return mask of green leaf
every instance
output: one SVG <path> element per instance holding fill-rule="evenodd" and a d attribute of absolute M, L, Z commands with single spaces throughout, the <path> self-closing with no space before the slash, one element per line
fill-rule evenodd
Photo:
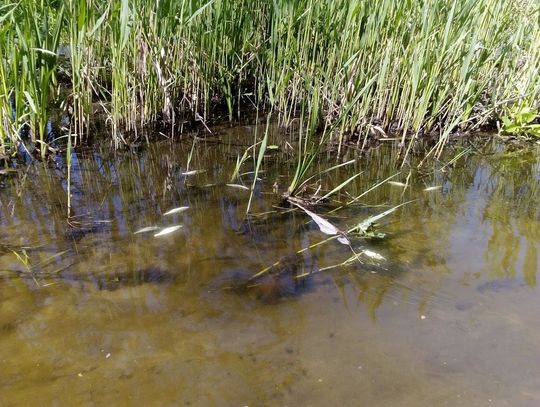
<path fill-rule="evenodd" d="M 348 233 L 358 232 L 362 233 L 366 233 L 371 226 L 380 219 L 390 214 L 399 208 L 408 204 L 415 201 L 411 200 L 398 205 L 387 210 L 379 214 L 370 217 L 364 220 L 354 227 L 349 230 Z"/>
<path fill-rule="evenodd" d="M 103 23 L 108 14 L 109 10 L 109 7 L 107 7 L 107 8 L 100 18 L 97 20 L 94 26 L 90 31 L 88 35 L 90 37 L 94 35 L 94 34 L 100 27 Z"/>
<path fill-rule="evenodd" d="M 131 28 L 131 10 L 129 6 L 129 0 L 122 0 L 120 14 L 120 36 L 121 50 L 125 47 L 130 34 Z"/>
<path fill-rule="evenodd" d="M 508 124 L 503 126 L 503 132 L 513 134 L 515 134 L 519 133 L 520 126 L 518 124 L 514 123 L 510 123 Z"/>
<path fill-rule="evenodd" d="M 186 24 L 190 24 L 197 16 L 204 12 L 205 9 L 212 5 L 215 1 L 216 0 L 211 0 L 205 4 L 193 13 L 190 18 L 186 21 Z"/>
<path fill-rule="evenodd" d="M 528 124 L 532 122 L 536 119 L 537 114 L 536 110 L 535 110 L 531 108 L 525 108 L 521 113 L 521 120 L 523 124 Z"/>
<path fill-rule="evenodd" d="M 36 105 L 32 97 L 28 91 L 25 91 L 23 92 L 27 100 L 30 107 L 34 114 L 37 114 L 37 110 Z"/>

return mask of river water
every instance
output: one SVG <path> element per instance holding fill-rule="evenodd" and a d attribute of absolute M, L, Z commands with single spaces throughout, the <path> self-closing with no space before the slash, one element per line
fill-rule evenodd
<path fill-rule="evenodd" d="M 540 154 L 533 148 L 520 150 L 481 139 L 449 146 L 440 162 L 412 171 L 410 187 L 383 184 L 346 208 L 329 212 L 393 174 L 395 182 L 403 182 L 422 157 L 422 151 L 412 153 L 409 167 L 396 166 L 398 150 L 389 143 L 361 155 L 349 148 L 339 162 L 356 159 L 355 163 L 322 175 L 320 196 L 356 173 L 363 173 L 325 204 L 311 209 L 343 230 L 402 202 L 413 201 L 380 220 L 377 231 L 387 235 L 382 239 L 351 238 L 351 248 L 334 240 L 297 254 L 303 249 L 327 238 L 303 211 L 288 207 L 279 199 L 294 174 L 294 157 L 283 136 L 276 133 L 270 143 L 279 148 L 268 152 L 257 181 L 250 216 L 245 215 L 250 192 L 231 184 L 252 185 L 253 173 L 231 181 L 237 157 L 253 142 L 253 127 L 239 127 L 196 141 L 157 142 L 137 149 L 115 152 L 103 145 L 76 152 L 71 167 L 71 221 L 66 222 L 67 179 L 63 161 L 30 165 L 0 178 L 0 406 L 118 406 L 129 405 L 256 406 L 540 406 L 540 292 L 537 286 L 540 242 Z M 313 171 L 321 171 L 337 163 L 333 153 L 323 154 Z M 275 263 L 266 279 L 251 282 L 250 276 Z M 357 262 L 337 267 L 352 255 L 352 251 L 370 253 Z M 161 229 L 179 224 L 183 227 L 162 236 L 155 236 Z M 242 166 L 241 173 L 253 170 L 251 158 Z M 168 210 L 180 207 L 189 208 L 166 216 Z M 148 225 L 159 229 L 135 234 Z"/>

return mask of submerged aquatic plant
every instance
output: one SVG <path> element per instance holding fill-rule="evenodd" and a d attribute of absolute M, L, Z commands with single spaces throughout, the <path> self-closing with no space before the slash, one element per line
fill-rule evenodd
<path fill-rule="evenodd" d="M 401 207 L 402 207 L 414 201 L 408 201 L 391 208 L 378 214 L 368 217 L 346 231 L 342 231 L 335 226 L 325 218 L 310 211 L 296 204 L 301 209 L 314 221 L 322 232 L 330 237 L 326 239 L 310 245 L 297 251 L 296 254 L 300 254 L 336 239 L 343 244 L 348 245 L 353 255 L 342 263 L 328 268 L 328 269 L 348 265 L 355 261 L 361 261 L 362 257 L 377 261 L 386 260 L 380 254 L 368 249 L 363 249 L 357 254 L 351 243 L 350 238 L 354 237 L 367 238 L 384 238 L 384 234 L 375 232 L 374 227 L 377 221 L 389 215 Z M 252 276 L 250 280 L 256 280 L 269 272 L 281 264 L 281 259 L 271 265 L 261 270 Z M 298 277 L 304 277 L 303 274 Z"/>

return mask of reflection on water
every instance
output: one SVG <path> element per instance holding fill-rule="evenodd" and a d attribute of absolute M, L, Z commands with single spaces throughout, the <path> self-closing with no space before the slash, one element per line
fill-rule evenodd
<path fill-rule="evenodd" d="M 354 250 L 370 249 L 387 259 L 380 264 L 357 263 L 316 273 L 320 269 L 341 263 L 352 255 L 349 247 L 332 242 L 296 255 L 297 251 L 325 238 L 304 213 L 285 209 L 274 191 L 283 191 L 294 172 L 294 161 L 284 153 L 270 153 L 256 188 L 253 216 L 244 216 L 249 192 L 228 185 L 237 158 L 254 139 L 251 128 L 238 128 L 211 139 L 197 141 L 187 169 L 192 140 L 156 143 L 138 151 L 113 152 L 100 146 L 72 156 L 72 219 L 66 223 L 66 175 L 61 160 L 49 169 L 37 163 L 2 178 L 0 196 L 0 390 L 2 405 L 360 405 L 491 405 L 540 405 L 540 325 L 537 280 L 540 243 L 540 156 L 537 151 L 510 151 L 494 144 L 466 154 L 454 164 L 447 164 L 466 146 L 449 147 L 446 158 L 434 171 L 413 173 L 411 188 L 385 185 L 367 194 L 358 204 L 334 213 L 329 219 L 343 229 L 406 200 L 416 200 L 380 222 L 387 238 L 377 241 L 353 241 Z M 400 170 L 395 164 L 396 150 L 384 145 L 362 157 L 349 150 L 344 160 L 358 158 L 356 165 L 341 168 L 320 182 L 322 190 L 329 190 L 356 172 L 363 172 L 341 195 L 316 211 L 322 214 Z M 281 259 L 273 277 L 251 287 L 249 277 Z M 163 237 L 154 237 L 155 231 L 133 234 L 145 226 L 165 227 L 182 224 L 180 229 Z M 318 171 L 335 164 L 330 157 L 318 163 Z M 164 216 L 169 209 L 188 205 L 189 210 Z M 249 186 L 253 180 L 248 172 L 239 182 Z M 405 182 L 408 169 L 394 179 Z M 279 135 L 272 143 L 285 148 Z M 186 170 L 205 170 L 186 177 Z M 441 189 L 424 192 L 424 188 L 437 185 Z M 250 172 L 251 160 L 241 170 Z M 309 273 L 307 280 L 293 278 Z"/>

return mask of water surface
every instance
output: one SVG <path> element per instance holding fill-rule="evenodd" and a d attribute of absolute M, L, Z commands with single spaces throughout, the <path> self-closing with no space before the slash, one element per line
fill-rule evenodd
<path fill-rule="evenodd" d="M 336 265 L 351 257 L 351 249 L 333 241 L 297 255 L 297 251 L 326 238 L 302 211 L 286 208 L 279 198 L 294 173 L 294 161 L 281 135 L 271 141 L 281 149 L 269 153 L 257 183 L 251 217 L 244 216 L 250 192 L 228 185 L 237 158 L 253 141 L 253 128 L 240 127 L 197 142 L 189 161 L 192 139 L 158 142 L 134 151 L 113 152 L 107 147 L 97 147 L 74 154 L 72 174 L 72 216 L 68 225 L 66 218 L 67 177 L 61 159 L 53 165 L 34 164 L 2 177 L 0 193 L 0 399 L 2 406 L 66 405 L 325 406 L 335 405 L 418 406 L 535 406 L 540 405 L 540 298 L 537 283 L 540 241 L 540 156 L 536 150 L 519 151 L 493 144 L 463 142 L 448 149 L 440 164 L 414 172 L 410 189 L 386 184 L 365 195 L 358 204 L 335 212 L 327 218 L 343 229 L 402 202 L 416 200 L 381 221 L 378 230 L 387 236 L 380 241 L 351 240 L 356 253 L 368 248 L 386 260 L 360 263 L 319 272 L 321 268 Z M 358 162 L 323 177 L 320 191 L 328 191 L 356 172 L 363 174 L 330 201 L 314 210 L 321 216 L 398 171 L 395 146 L 384 145 L 363 156 L 348 148 L 342 161 L 356 158 Z M 276 271 L 286 276 L 251 288 L 244 283 L 254 274 L 281 259 Z M 133 234 L 145 226 L 165 227 L 182 224 L 180 231 L 154 238 L 157 231 Z M 317 170 L 337 164 L 332 152 L 322 157 Z M 187 205 L 186 211 L 164 217 L 166 210 Z M 252 185 L 252 173 L 233 183 Z M 393 179 L 405 182 L 409 166 Z M 412 168 L 422 157 L 421 150 L 411 157 Z M 470 151 L 452 164 L 448 164 L 462 150 Z M 206 170 L 192 176 L 181 175 L 188 170 Z M 249 172 L 254 166 L 248 160 L 241 172 Z M 294 281 L 294 275 L 308 273 L 310 277 Z"/>

